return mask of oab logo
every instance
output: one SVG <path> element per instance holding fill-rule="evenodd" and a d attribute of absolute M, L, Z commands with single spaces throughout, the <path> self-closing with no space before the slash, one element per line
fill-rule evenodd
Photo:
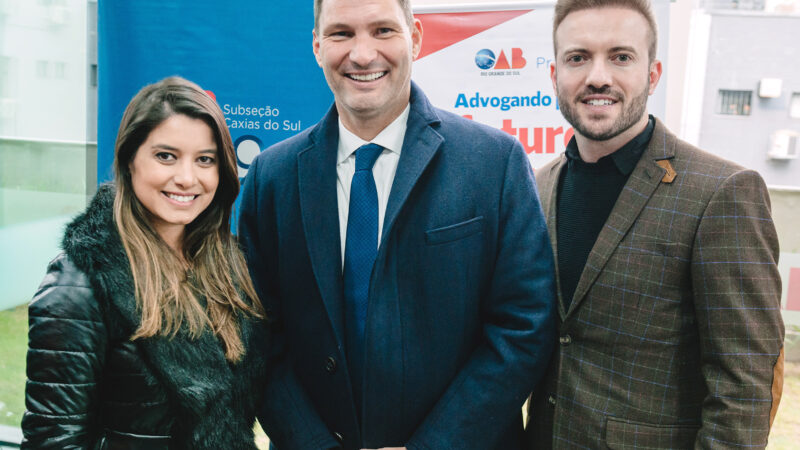
<path fill-rule="evenodd" d="M 247 175 L 250 165 L 255 158 L 262 150 L 262 142 L 258 137 L 251 135 L 243 135 L 236 139 L 234 143 L 234 147 L 236 152 L 239 178 L 243 178 Z"/>
<path fill-rule="evenodd" d="M 477 52 L 475 58 L 475 62 L 478 67 L 483 70 L 499 70 L 520 69 L 525 67 L 527 62 L 523 55 L 522 48 L 511 48 L 511 61 L 510 65 L 508 59 L 503 49 L 497 56 L 491 49 L 482 49 Z"/>

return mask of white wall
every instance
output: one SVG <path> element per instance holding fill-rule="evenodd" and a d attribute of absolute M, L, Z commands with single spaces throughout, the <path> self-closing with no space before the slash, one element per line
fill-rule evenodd
<path fill-rule="evenodd" d="M 0 136 L 29 139 L 86 141 L 87 120 L 86 101 L 87 92 L 86 33 L 87 0 L 55 0 L 46 2 L 35 0 L 1 0 L 0 5 L 0 55 L 13 73 L 8 74 L 14 82 L 11 91 L 0 100 L 6 104 L 0 124 Z"/>

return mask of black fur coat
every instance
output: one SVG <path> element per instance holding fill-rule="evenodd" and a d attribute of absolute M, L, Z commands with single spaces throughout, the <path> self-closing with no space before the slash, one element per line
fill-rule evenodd
<path fill-rule="evenodd" d="M 265 360 L 267 334 L 262 321 L 242 319 L 240 332 L 247 352 L 238 364 L 226 361 L 220 341 L 209 331 L 194 341 L 181 331 L 173 338 L 156 337 L 131 341 L 130 337 L 139 324 L 130 267 L 112 218 L 114 186 L 106 185 L 101 187 L 85 212 L 68 225 L 62 244 L 64 253 L 51 262 L 46 277 L 29 308 L 29 343 L 26 394 L 27 410 L 23 418 L 24 448 L 254 449 L 252 429 L 255 415 L 262 399 L 267 364 Z"/>

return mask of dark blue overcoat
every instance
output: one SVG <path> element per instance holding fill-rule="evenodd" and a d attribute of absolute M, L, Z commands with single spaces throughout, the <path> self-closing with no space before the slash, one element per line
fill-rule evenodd
<path fill-rule="evenodd" d="M 340 445 L 346 449 L 404 446 L 416 449 L 519 449 L 522 430 L 521 405 L 542 374 L 553 346 L 555 301 L 552 253 L 530 165 L 519 142 L 505 133 L 432 107 L 420 89 L 412 83 L 411 106 L 402 152 L 388 202 L 378 254 L 371 277 L 367 323 L 362 424 L 357 419 L 344 348 L 342 267 L 336 190 L 337 116 L 335 105 L 319 124 L 262 152 L 252 164 L 243 188 L 239 233 L 257 289 L 273 323 L 272 371 L 260 422 L 280 450 L 329 448 Z"/>

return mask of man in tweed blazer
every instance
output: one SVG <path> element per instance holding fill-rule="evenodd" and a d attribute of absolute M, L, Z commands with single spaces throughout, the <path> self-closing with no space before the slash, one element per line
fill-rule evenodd
<path fill-rule="evenodd" d="M 550 70 L 562 112 L 576 132 L 564 155 L 535 172 L 557 263 L 560 340 L 544 379 L 531 396 L 526 434 L 529 448 L 759 448 L 764 446 L 781 396 L 784 329 L 780 313 L 780 281 L 776 266 L 779 251 L 765 184 L 757 173 L 683 143 L 646 111 L 646 100 L 658 83 L 662 68 L 655 58 L 655 24 L 648 0 L 558 0 L 554 24 L 555 61 Z"/>

